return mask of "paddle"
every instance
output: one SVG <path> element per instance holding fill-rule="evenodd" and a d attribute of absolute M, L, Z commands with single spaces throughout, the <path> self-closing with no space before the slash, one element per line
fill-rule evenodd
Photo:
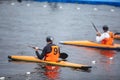
<path fill-rule="evenodd" d="M 97 33 L 98 31 L 98 30 L 94 24 L 95 23 L 91 22 L 93 26 L 96 31 Z M 120 33 L 119 32 L 115 32 L 117 33 L 114 33 L 114 35 L 119 35 Z"/>
<path fill-rule="evenodd" d="M 119 35 L 120 33 L 118 32 L 117 32 L 113 35 Z"/>
<path fill-rule="evenodd" d="M 61 53 L 60 54 L 59 58 L 66 59 L 68 56 L 68 54 L 63 52 Z M 33 48 L 34 49 L 36 48 L 32 46 L 27 46 Z M 38 50 L 42 51 L 43 50 L 39 48 Z"/>
<path fill-rule="evenodd" d="M 97 33 L 98 31 L 98 30 L 94 24 L 95 23 L 91 22 L 93 26 L 96 31 Z"/>

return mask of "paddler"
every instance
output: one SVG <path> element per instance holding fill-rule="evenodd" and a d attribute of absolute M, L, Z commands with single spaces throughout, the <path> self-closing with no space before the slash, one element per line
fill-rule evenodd
<path fill-rule="evenodd" d="M 49 36 L 46 38 L 47 45 L 43 48 L 43 49 L 41 54 L 39 54 L 38 50 L 40 49 L 37 47 L 35 47 L 35 52 L 37 56 L 39 59 L 43 59 L 43 57 L 45 61 L 50 61 L 57 62 L 59 58 L 60 53 L 60 49 L 59 46 L 58 46 L 54 44 L 53 43 L 53 37 Z"/>
<path fill-rule="evenodd" d="M 97 32 L 96 41 L 102 43 L 100 44 L 113 45 L 114 40 L 114 36 L 113 32 L 110 32 L 108 26 L 106 25 L 103 26 L 103 31 L 105 31 L 101 34 L 100 32 Z"/>

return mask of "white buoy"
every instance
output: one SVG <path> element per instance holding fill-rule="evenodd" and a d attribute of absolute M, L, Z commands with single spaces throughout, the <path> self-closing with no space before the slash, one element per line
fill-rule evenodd
<path fill-rule="evenodd" d="M 44 8 L 48 7 L 46 6 L 48 5 L 43 5 Z"/>
<path fill-rule="evenodd" d="M 15 5 L 15 3 L 11 3 L 11 5 Z"/>
<path fill-rule="evenodd" d="M 95 8 L 94 7 L 94 11 L 97 11 L 99 9 Z"/>
<path fill-rule="evenodd" d="M 27 4 L 28 8 L 30 5 L 31 4 Z"/>
<path fill-rule="evenodd" d="M 97 61 L 92 61 L 93 64 L 97 63 L 95 62 Z"/>
<path fill-rule="evenodd" d="M 109 10 L 112 12 L 114 12 L 114 9 Z"/>
<path fill-rule="evenodd" d="M 62 9 L 64 7 L 61 6 L 58 8 Z"/>
<path fill-rule="evenodd" d="M 5 80 L 5 77 L 0 77 L 0 80 Z"/>
<path fill-rule="evenodd" d="M 78 8 L 77 6 L 77 10 L 80 10 L 79 6 Z"/>
<path fill-rule="evenodd" d="M 31 72 L 26 72 L 27 75 L 31 74 Z"/>

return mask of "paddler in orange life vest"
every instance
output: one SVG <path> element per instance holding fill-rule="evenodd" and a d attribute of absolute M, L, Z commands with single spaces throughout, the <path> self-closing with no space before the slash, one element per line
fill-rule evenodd
<path fill-rule="evenodd" d="M 113 45 L 114 37 L 114 36 L 113 32 L 110 32 L 108 26 L 106 25 L 103 26 L 103 31 L 105 31 L 101 34 L 100 32 L 97 32 L 96 41 L 101 43 L 102 44 L 109 45 Z"/>
<path fill-rule="evenodd" d="M 43 59 L 43 57 L 45 61 L 48 61 L 57 62 L 59 58 L 60 53 L 60 49 L 59 46 L 58 46 L 54 44 L 53 43 L 53 37 L 49 36 L 46 38 L 47 45 L 43 48 L 43 49 L 41 54 L 39 54 L 38 49 L 39 48 L 35 47 L 35 52 L 37 56 L 39 59 Z"/>

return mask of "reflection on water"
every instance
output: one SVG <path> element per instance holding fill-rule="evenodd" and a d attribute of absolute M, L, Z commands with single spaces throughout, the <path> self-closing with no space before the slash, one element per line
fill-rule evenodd
<path fill-rule="evenodd" d="M 96 52 L 96 54 L 99 53 L 101 55 L 100 60 L 101 63 L 105 63 L 112 64 L 114 62 L 112 62 L 117 52 L 113 50 L 106 50 L 96 49 L 92 48 L 94 49 L 88 48 L 83 48 L 86 50 L 90 52 Z M 91 53 L 91 55 L 92 55 L 92 54 Z"/>
<path fill-rule="evenodd" d="M 105 62 L 109 64 L 113 64 L 113 60 L 116 53 L 116 51 L 110 50 L 99 50 L 100 54 L 106 57 L 106 58 L 101 59 L 102 62 Z"/>
<path fill-rule="evenodd" d="M 43 64 L 45 65 L 41 64 L 36 64 L 38 65 L 35 69 L 37 70 L 33 73 L 37 73 L 39 76 L 39 74 L 42 75 L 40 74 L 44 75 L 45 78 L 51 80 L 58 80 L 60 76 L 59 77 L 60 71 L 60 67 L 58 66 L 49 65 Z"/>
<path fill-rule="evenodd" d="M 91 72 L 91 68 L 71 68 L 72 70 L 81 72 L 85 72 L 90 73 Z"/>
<path fill-rule="evenodd" d="M 41 72 L 43 76 L 44 74 L 44 78 L 51 80 L 62 80 L 60 79 L 61 67 L 59 66 L 48 65 L 44 64 L 45 65 L 41 64 L 36 64 L 38 65 L 35 69 L 37 70 L 33 73 L 37 73 L 37 75 L 41 74 Z M 87 73 L 91 72 L 91 69 L 89 68 L 82 68 L 84 69 L 78 68 L 69 68 L 75 71 L 82 72 L 87 72 Z"/>
<path fill-rule="evenodd" d="M 115 56 L 115 51 L 111 50 L 100 50 L 100 54 L 101 54 L 108 58 L 111 58 Z"/>
<path fill-rule="evenodd" d="M 46 65 L 45 68 L 44 76 L 45 74 L 48 78 L 49 79 L 58 79 L 59 77 L 59 68 L 61 67 L 57 66 L 54 66 Z"/>

